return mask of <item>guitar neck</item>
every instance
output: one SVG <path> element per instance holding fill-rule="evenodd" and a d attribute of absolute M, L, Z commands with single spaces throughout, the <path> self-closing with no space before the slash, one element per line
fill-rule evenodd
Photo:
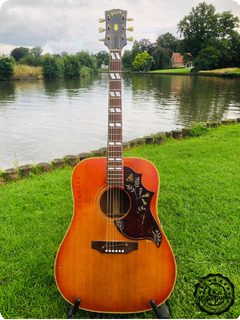
<path fill-rule="evenodd" d="M 107 163 L 107 185 L 110 186 L 112 185 L 123 186 L 123 150 L 122 127 L 122 67 L 121 50 L 110 50 L 109 69 L 109 95 L 108 118 L 108 124 Z"/>

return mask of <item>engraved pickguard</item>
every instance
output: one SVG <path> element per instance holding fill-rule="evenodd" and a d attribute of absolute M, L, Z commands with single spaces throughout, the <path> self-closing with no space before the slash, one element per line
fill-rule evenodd
<path fill-rule="evenodd" d="M 150 205 L 154 192 L 147 190 L 143 185 L 141 179 L 142 174 L 136 172 L 129 167 L 125 166 L 124 169 L 124 189 L 129 195 L 131 199 L 132 205 L 130 210 L 128 214 L 123 218 L 119 220 L 115 220 L 114 222 L 118 230 L 125 236 L 131 239 L 149 239 L 155 242 L 155 244 L 159 247 L 162 239 L 162 235 L 159 227 L 154 217 L 151 212 Z"/>

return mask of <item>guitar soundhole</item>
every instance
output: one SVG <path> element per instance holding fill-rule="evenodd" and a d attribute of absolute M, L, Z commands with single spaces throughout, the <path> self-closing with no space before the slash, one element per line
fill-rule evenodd
<path fill-rule="evenodd" d="M 100 206 L 103 213 L 108 217 L 114 219 L 119 219 L 121 218 L 129 211 L 130 207 L 130 199 L 128 195 L 123 189 L 117 187 L 113 187 L 106 190 L 105 191 L 102 195 L 100 201 Z"/>

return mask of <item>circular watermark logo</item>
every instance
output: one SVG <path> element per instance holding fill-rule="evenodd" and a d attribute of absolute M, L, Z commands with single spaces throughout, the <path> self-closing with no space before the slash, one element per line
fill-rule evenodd
<path fill-rule="evenodd" d="M 194 297 L 195 295 L 195 301 L 200 308 L 205 312 L 209 314 L 220 314 L 227 311 L 234 303 L 234 285 L 230 282 L 228 278 L 223 276 L 220 274 L 209 274 L 209 275 L 200 279 L 195 288 Z"/>

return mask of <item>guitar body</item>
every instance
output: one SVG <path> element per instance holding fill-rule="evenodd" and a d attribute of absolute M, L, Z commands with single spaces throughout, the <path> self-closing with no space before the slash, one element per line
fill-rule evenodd
<path fill-rule="evenodd" d="M 174 286 L 176 274 L 175 260 L 170 246 L 160 226 L 157 214 L 157 200 L 159 185 L 158 173 L 152 163 L 146 160 L 137 158 L 123 158 L 124 176 L 124 188 L 118 188 L 118 191 L 124 192 L 127 208 L 122 216 L 113 218 L 107 215 L 102 203 L 105 193 L 113 188 L 106 186 L 107 164 L 107 158 L 90 158 L 80 162 L 74 170 L 72 178 L 72 188 L 74 200 L 74 214 L 70 226 L 57 254 L 55 265 L 55 276 L 58 288 L 62 295 L 69 303 L 74 304 L 77 298 L 81 299 L 80 308 L 96 312 L 125 313 L 140 312 L 151 309 L 150 300 L 154 299 L 157 305 L 162 304 L 169 296 Z M 129 252 L 125 248 L 132 248 Z"/>

